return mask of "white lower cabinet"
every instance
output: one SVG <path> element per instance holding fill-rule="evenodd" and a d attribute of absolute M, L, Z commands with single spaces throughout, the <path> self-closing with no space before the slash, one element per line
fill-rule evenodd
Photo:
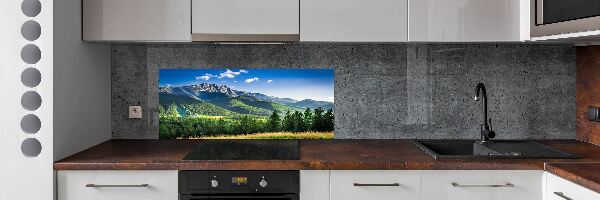
<path fill-rule="evenodd" d="M 178 200 L 178 175 L 177 171 L 171 170 L 131 170 L 133 171 L 121 170 L 116 171 L 110 170 L 68 170 L 57 172 L 57 200 Z"/>
<path fill-rule="evenodd" d="M 543 171 L 527 170 L 520 171 L 512 170 L 459 170 L 428 171 L 422 171 L 422 200 L 543 200 L 542 192 L 543 184 Z"/>
<path fill-rule="evenodd" d="M 545 200 L 600 200 L 600 194 L 583 187 L 572 182 L 566 180 L 557 176 L 546 172 L 545 175 L 546 186 L 545 191 Z"/>
<path fill-rule="evenodd" d="M 300 200 L 455 200 L 600 200 L 600 194 L 546 172 L 534 170 L 330 170 L 301 170 L 300 175 Z M 57 200 L 178 200 L 178 172 L 174 170 L 66 170 L 57 172 Z"/>
<path fill-rule="evenodd" d="M 531 170 L 363 170 L 331 170 L 330 175 L 330 200 L 457 200 L 543 200 L 543 171 Z M 307 198 L 301 196 L 301 200 L 310 200 Z M 310 183 L 301 183 L 305 185 Z"/>
<path fill-rule="evenodd" d="M 329 200 L 329 196 L 330 192 L 329 188 L 330 178 L 330 170 L 300 170 L 300 200 Z"/>
<path fill-rule="evenodd" d="M 392 170 L 388 171 L 376 170 L 369 170 L 365 171 L 357 170 L 348 171 L 342 170 L 331 171 L 330 180 L 331 200 L 414 200 L 419 199 L 421 189 L 420 180 L 420 171 L 406 171 Z"/>

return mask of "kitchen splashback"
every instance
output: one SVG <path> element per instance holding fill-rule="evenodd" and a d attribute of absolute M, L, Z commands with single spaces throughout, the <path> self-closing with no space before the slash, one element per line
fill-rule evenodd
<path fill-rule="evenodd" d="M 225 69 L 159 69 L 159 139 L 332 139 L 334 135 L 334 71 L 330 69 L 267 69 L 263 68 Z"/>
<path fill-rule="evenodd" d="M 131 44 L 113 45 L 112 66 L 112 126 L 113 138 L 126 139 L 159 138 L 159 100 L 158 87 L 159 69 L 198 68 L 320 68 L 335 69 L 335 139 L 424 138 L 478 138 L 481 119 L 481 102 L 472 101 L 477 82 L 484 82 L 488 90 L 489 116 L 499 139 L 518 139 L 531 138 L 540 139 L 575 138 L 575 48 L 569 45 L 523 44 L 309 44 L 276 45 L 155 44 L 147 45 Z M 127 113 L 129 105 L 141 105 L 143 109 L 143 119 L 129 119 Z"/>

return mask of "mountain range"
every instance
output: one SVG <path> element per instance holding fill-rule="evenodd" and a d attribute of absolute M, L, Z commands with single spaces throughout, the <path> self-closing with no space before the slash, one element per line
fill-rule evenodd
<path fill-rule="evenodd" d="M 168 86 L 159 88 L 159 102 L 162 107 L 166 109 L 173 104 L 177 105 L 179 113 L 184 115 L 191 114 L 195 114 L 217 116 L 233 116 L 241 114 L 249 114 L 263 116 L 270 116 L 274 110 L 284 114 L 288 111 L 302 111 L 308 108 L 314 109 L 320 107 L 326 110 L 334 108 L 333 102 L 319 101 L 309 99 L 299 100 L 270 96 L 260 93 L 254 93 L 245 91 L 235 90 L 225 85 L 221 85 L 202 83 L 194 85 L 172 87 Z"/>

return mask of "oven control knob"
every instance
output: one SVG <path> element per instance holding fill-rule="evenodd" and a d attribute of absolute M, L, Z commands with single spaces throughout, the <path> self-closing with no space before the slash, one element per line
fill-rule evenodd
<path fill-rule="evenodd" d="M 211 180 L 211 187 L 215 188 L 219 186 L 219 182 L 216 180 Z"/>
<path fill-rule="evenodd" d="M 262 179 L 259 183 L 260 186 L 264 188 L 265 187 L 267 187 L 268 183 L 266 180 Z"/>

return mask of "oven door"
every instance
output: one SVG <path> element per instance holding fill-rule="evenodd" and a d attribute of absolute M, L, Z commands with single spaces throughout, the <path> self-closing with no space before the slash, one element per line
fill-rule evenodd
<path fill-rule="evenodd" d="M 531 0 L 532 14 L 532 27 L 531 32 L 534 37 L 580 32 L 596 30 L 600 29 L 600 0 Z"/>
<path fill-rule="evenodd" d="M 180 195 L 180 196 L 179 200 L 206 200 L 210 199 L 225 200 L 300 200 L 297 194 L 272 195 L 264 196 L 266 195 L 254 195 L 248 194 L 250 195 L 233 195 L 229 196 L 225 195 L 213 196 L 209 196 L 187 195 Z"/>

